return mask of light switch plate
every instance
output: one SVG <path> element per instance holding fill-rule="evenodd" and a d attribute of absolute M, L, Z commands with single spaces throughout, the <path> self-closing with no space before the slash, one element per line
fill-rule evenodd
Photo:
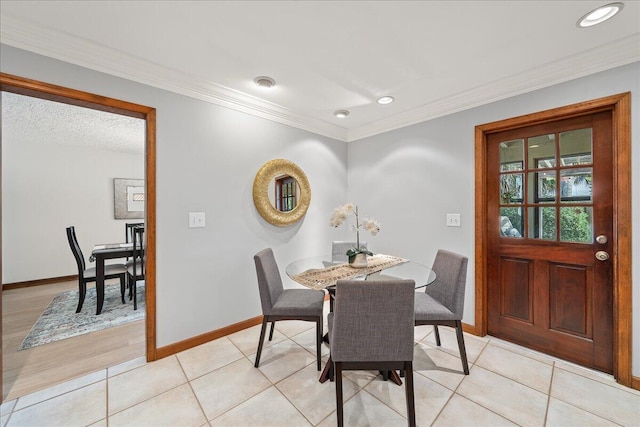
<path fill-rule="evenodd" d="M 460 214 L 447 214 L 446 218 L 446 222 L 448 227 L 460 227 L 461 225 Z"/>
<path fill-rule="evenodd" d="M 190 212 L 189 215 L 189 228 L 198 228 L 205 227 L 205 212 Z"/>

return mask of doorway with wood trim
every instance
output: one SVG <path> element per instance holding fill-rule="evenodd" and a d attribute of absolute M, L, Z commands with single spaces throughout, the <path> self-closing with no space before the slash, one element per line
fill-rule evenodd
<path fill-rule="evenodd" d="M 3 73 L 0 73 L 0 90 L 37 98 L 134 117 L 145 121 L 145 177 L 146 193 L 145 210 L 147 235 L 146 284 L 145 290 L 146 296 L 146 319 L 145 323 L 146 361 L 156 360 L 156 347 L 155 326 L 156 322 L 155 275 L 155 241 L 156 231 L 155 198 L 156 190 L 155 155 L 156 151 L 155 144 L 156 113 L 154 108 L 144 106 L 45 83 Z M 0 370 L 0 389 L 2 389 L 1 374 Z M 0 366 L 2 366 L 2 356 L 0 352 Z M 0 291 L 0 305 L 2 302 L 2 295 Z M 0 275 L 3 268 L 0 262 Z"/>
<path fill-rule="evenodd" d="M 631 386 L 631 251 L 630 108 L 630 94 L 626 93 L 476 127 L 476 334 L 488 334 L 614 375 L 621 384 Z"/>

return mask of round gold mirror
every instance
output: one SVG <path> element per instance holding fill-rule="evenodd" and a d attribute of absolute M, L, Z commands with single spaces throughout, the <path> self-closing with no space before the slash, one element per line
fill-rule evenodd
<path fill-rule="evenodd" d="M 309 206 L 311 197 L 311 190 L 306 176 L 302 170 L 294 163 L 284 159 L 275 159 L 264 164 L 257 173 L 253 185 L 253 199 L 257 210 L 264 219 L 271 224 L 278 226 L 287 226 L 300 220 L 305 214 Z"/>

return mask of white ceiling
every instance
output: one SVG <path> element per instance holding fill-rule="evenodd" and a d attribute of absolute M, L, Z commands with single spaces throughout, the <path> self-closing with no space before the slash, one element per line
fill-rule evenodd
<path fill-rule="evenodd" d="M 584 14 L 609 1 L 171 1 L 4 1 L 0 2 L 0 41 L 6 44 L 215 103 L 345 141 L 351 141 L 640 60 L 640 1 L 626 1 L 621 13 L 609 21 L 589 29 L 577 29 L 576 22 Z M 252 80 L 261 74 L 275 78 L 277 85 L 269 90 L 257 87 Z M 375 101 L 381 95 L 395 96 L 395 103 L 380 106 Z M 352 113 L 345 119 L 334 118 L 333 111 L 345 108 Z"/>
<path fill-rule="evenodd" d="M 46 144 L 57 144 L 79 146 L 91 149 L 99 149 L 140 154 L 144 153 L 145 139 L 145 121 L 141 119 L 37 98 L 2 91 L 2 139 L 7 142 L 22 143 L 35 141 Z"/>

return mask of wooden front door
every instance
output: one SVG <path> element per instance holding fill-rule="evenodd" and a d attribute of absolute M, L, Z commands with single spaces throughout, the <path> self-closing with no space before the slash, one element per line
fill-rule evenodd
<path fill-rule="evenodd" d="M 487 202 L 487 278 L 488 334 L 608 373 L 613 373 L 613 272 L 611 256 L 615 241 L 613 222 L 613 135 L 611 110 L 489 134 L 487 138 L 486 198 Z"/>

